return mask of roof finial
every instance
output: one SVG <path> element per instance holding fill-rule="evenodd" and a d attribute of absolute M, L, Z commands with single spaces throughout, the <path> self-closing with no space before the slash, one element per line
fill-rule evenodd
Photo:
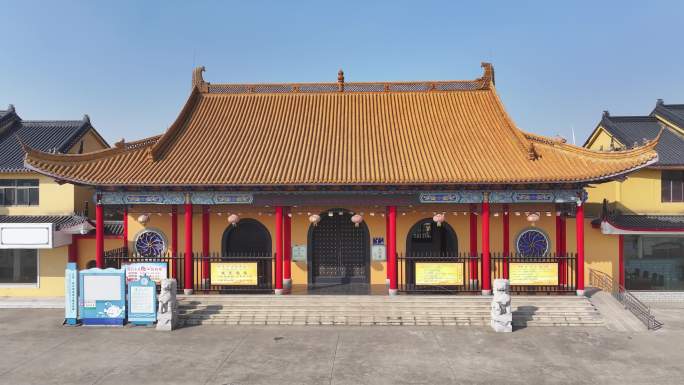
<path fill-rule="evenodd" d="M 602 116 L 605 117 L 610 117 L 610 114 L 608 110 L 604 110 Z"/>
<path fill-rule="evenodd" d="M 8 107 L 8 111 L 11 112 L 15 112 L 15 108 L 13 104 L 9 104 Z"/>
<path fill-rule="evenodd" d="M 662 105 L 660 106 L 664 105 L 664 100 L 662 98 L 658 98 L 657 101 L 656 105 L 657 104 L 658 105 Z"/>
<path fill-rule="evenodd" d="M 338 72 L 338 76 L 337 78 L 339 90 L 340 92 L 344 91 L 344 83 L 345 81 L 344 76 L 344 72 L 341 68 Z"/>
<path fill-rule="evenodd" d="M 495 83 L 494 69 L 492 64 L 488 62 L 481 62 L 481 66 L 484 70 L 483 76 L 480 78 L 485 81 L 485 86 L 488 86 L 490 82 L 493 86 Z"/>
<path fill-rule="evenodd" d="M 88 114 L 84 114 L 83 118 L 82 119 L 84 123 L 90 123 L 90 119 Z"/>
<path fill-rule="evenodd" d="M 192 84 L 193 88 L 196 87 L 202 90 L 202 88 L 206 86 L 207 83 L 204 81 L 202 73 L 206 70 L 204 66 L 197 66 L 193 71 L 192 80 Z"/>

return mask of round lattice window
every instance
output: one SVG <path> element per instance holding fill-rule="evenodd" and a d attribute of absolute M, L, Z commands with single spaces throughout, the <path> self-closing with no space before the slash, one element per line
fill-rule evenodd
<path fill-rule="evenodd" d="M 166 240 L 161 232 L 154 230 L 143 230 L 137 236 L 135 242 L 135 249 L 138 254 L 142 256 L 161 256 L 166 250 Z"/>
<path fill-rule="evenodd" d="M 518 253 L 524 256 L 535 257 L 540 257 L 546 255 L 549 249 L 549 241 L 547 235 L 543 232 L 537 229 L 526 229 L 521 232 L 518 237 L 516 243 L 516 248 Z"/>

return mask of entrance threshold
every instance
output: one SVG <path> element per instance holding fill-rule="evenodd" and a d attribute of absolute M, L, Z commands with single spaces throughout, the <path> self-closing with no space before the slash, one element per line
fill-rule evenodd
<path fill-rule="evenodd" d="M 289 294 L 294 295 L 386 295 L 388 294 L 388 290 L 387 286 L 383 284 L 379 285 L 372 285 L 364 283 L 346 283 L 342 284 L 328 284 L 306 285 L 293 285 Z"/>

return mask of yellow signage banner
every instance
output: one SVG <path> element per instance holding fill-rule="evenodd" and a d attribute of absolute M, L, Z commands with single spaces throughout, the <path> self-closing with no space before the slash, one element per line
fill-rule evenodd
<path fill-rule="evenodd" d="M 257 262 L 211 262 L 210 268 L 211 280 L 211 285 L 252 285 L 254 286 L 258 284 L 257 271 Z"/>
<path fill-rule="evenodd" d="M 510 285 L 544 286 L 553 286 L 558 285 L 558 263 L 515 263 L 510 263 L 509 270 L 509 275 Z"/>
<path fill-rule="evenodd" d="M 418 263 L 415 263 L 415 285 L 438 285 L 442 286 L 453 285 L 463 285 L 464 279 L 464 267 L 462 263 L 447 263 L 425 262 Z"/>

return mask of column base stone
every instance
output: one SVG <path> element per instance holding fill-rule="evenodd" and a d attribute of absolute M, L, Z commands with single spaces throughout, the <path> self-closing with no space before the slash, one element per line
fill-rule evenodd
<path fill-rule="evenodd" d="M 194 290 L 192 289 L 184 289 L 184 291 L 183 291 L 185 295 L 192 295 Z"/>
<path fill-rule="evenodd" d="M 484 289 L 481 291 L 482 295 L 486 296 L 490 296 L 492 295 L 492 291 L 490 290 L 486 290 Z"/>
<path fill-rule="evenodd" d="M 284 278 L 283 281 L 283 285 L 284 289 L 291 289 L 292 285 L 292 279 L 290 278 Z"/>
<path fill-rule="evenodd" d="M 282 289 L 275 289 L 274 292 L 275 295 L 282 295 L 284 292 L 284 290 Z"/>
<path fill-rule="evenodd" d="M 389 289 L 388 292 L 390 296 L 396 296 L 398 294 L 398 290 L 396 289 Z"/>
<path fill-rule="evenodd" d="M 577 297 L 578 296 L 584 296 L 585 294 L 584 290 L 576 290 Z"/>

